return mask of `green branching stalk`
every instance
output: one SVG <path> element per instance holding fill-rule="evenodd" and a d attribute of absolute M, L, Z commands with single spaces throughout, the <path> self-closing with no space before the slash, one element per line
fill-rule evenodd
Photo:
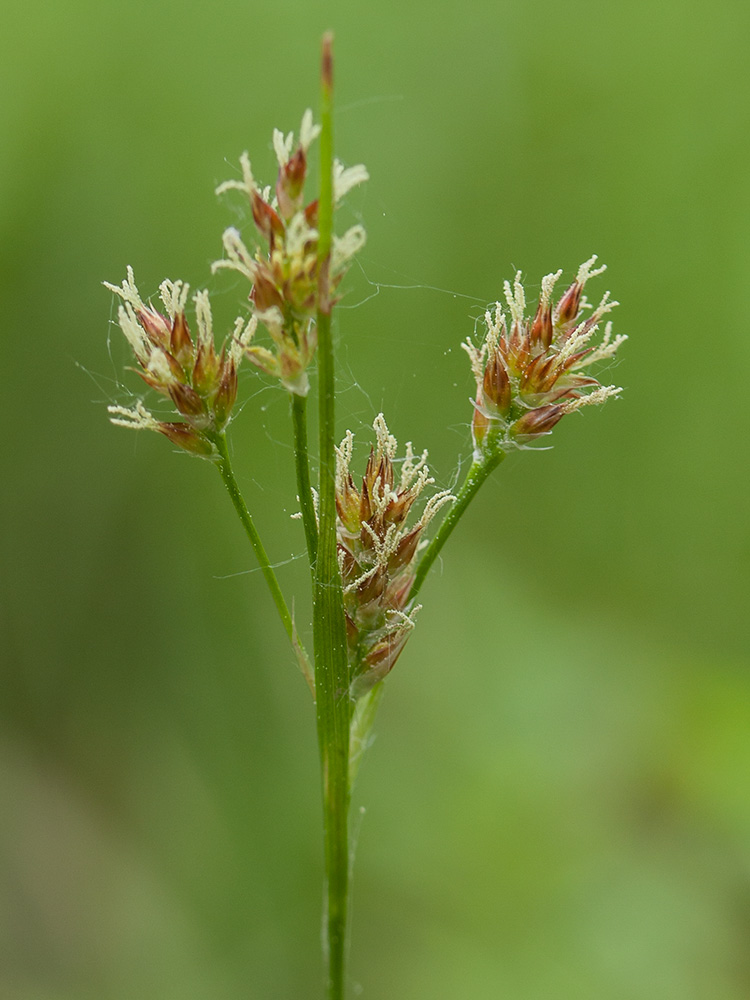
<path fill-rule="evenodd" d="M 433 563 L 476 494 L 487 478 L 506 456 L 504 451 L 494 450 L 474 460 L 454 502 L 449 509 L 437 532 L 421 557 L 417 569 L 414 582 L 410 594 L 410 602 L 415 599 Z"/>
<path fill-rule="evenodd" d="M 292 417 L 294 433 L 294 449 L 298 495 L 300 504 L 310 566 L 314 568 L 317 558 L 318 530 L 310 482 L 307 428 L 307 397 L 291 392 Z"/>
<path fill-rule="evenodd" d="M 328 34 L 323 38 L 321 93 L 321 174 L 318 222 L 319 238 L 318 262 L 319 266 L 318 311 L 320 497 L 318 549 L 315 570 L 313 615 L 317 723 L 322 772 L 326 879 L 324 922 L 324 939 L 326 948 L 328 1000 L 344 1000 L 344 971 L 347 941 L 347 914 L 349 874 L 348 815 L 350 794 L 349 777 L 349 733 L 351 710 L 349 687 L 347 644 L 342 589 L 337 556 L 335 489 L 334 364 L 331 325 L 330 269 L 333 219 L 332 38 Z"/>
<path fill-rule="evenodd" d="M 314 694 L 314 683 L 313 670 L 308 655 L 297 634 L 292 617 L 261 539 L 235 478 L 224 432 L 213 434 L 210 438 L 218 452 L 217 467 L 240 521 L 251 544 L 286 632 L 291 642 L 298 660 L 300 668 L 309 686 Z"/>
<path fill-rule="evenodd" d="M 296 635 L 293 620 L 262 542 L 234 476 L 225 435 L 222 431 L 212 436 L 212 440 L 218 451 L 219 455 L 217 466 L 234 507 L 252 546 L 278 612 L 290 641 L 296 643 Z"/>

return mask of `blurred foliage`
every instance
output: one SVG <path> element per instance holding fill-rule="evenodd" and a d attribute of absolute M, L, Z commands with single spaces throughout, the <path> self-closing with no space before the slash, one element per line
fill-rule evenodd
<path fill-rule="evenodd" d="M 167 276 L 210 287 L 229 321 L 244 291 L 224 275 L 208 278 L 224 224 L 251 225 L 211 195 L 248 147 L 260 178 L 273 180 L 272 127 L 296 128 L 305 106 L 315 104 L 318 39 L 325 26 L 337 31 L 338 149 L 343 161 L 367 163 L 372 179 L 342 213 L 365 222 L 370 237 L 338 319 L 341 428 L 365 429 L 382 405 L 395 435 L 428 449 L 441 486 L 468 457 L 471 379 L 459 344 L 517 266 L 531 285 L 559 265 L 569 274 L 593 251 L 609 264 L 617 330 L 631 335 L 611 378 L 627 388 L 623 401 L 563 422 L 550 452 L 512 457 L 481 494 L 426 588 L 418 629 L 389 683 L 376 739 L 354 797 L 359 819 L 351 974 L 366 996 L 474 1000 L 739 1000 L 750 993 L 750 679 L 748 675 L 748 446 L 746 292 L 749 263 L 748 7 L 739 0 L 553 4 L 550 0 L 257 4 L 30 0 L 5 10 L 0 79 L 0 248 L 4 345 L 3 525 L 0 882 L 0 994 L 10 1000 L 291 1000 L 318 996 L 321 858 L 316 747 L 310 701 L 217 476 L 209 465 L 173 453 L 166 441 L 109 427 L 104 408 L 139 391 L 101 279 L 119 282 L 130 262 L 145 294 Z M 304 542 L 295 507 L 286 399 L 250 371 L 234 436 L 237 469 L 288 592 L 305 593 Z"/>

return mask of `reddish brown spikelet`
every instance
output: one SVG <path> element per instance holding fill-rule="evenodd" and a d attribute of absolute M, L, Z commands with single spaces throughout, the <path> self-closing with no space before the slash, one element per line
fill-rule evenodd
<path fill-rule="evenodd" d="M 485 369 L 483 383 L 483 388 L 486 404 L 491 404 L 501 413 L 505 415 L 509 412 L 511 403 L 511 389 L 510 380 L 506 369 L 499 352 L 495 350 L 491 354 Z"/>
<path fill-rule="evenodd" d="M 223 373 L 213 405 L 216 418 L 221 425 L 225 424 L 235 403 L 238 389 L 238 381 L 236 368 L 234 362 L 230 359 L 226 359 L 223 366 Z"/>
<path fill-rule="evenodd" d="M 343 480 L 342 488 L 338 489 L 336 493 L 336 508 L 341 523 L 348 532 L 355 534 L 359 531 L 360 521 L 361 498 L 357 492 L 351 476 L 347 473 Z"/>
<path fill-rule="evenodd" d="M 187 322 L 184 313 L 181 312 L 176 315 L 172 324 L 170 339 L 170 352 L 178 362 L 183 369 L 187 368 L 193 360 L 193 343 L 191 339 Z"/>
<path fill-rule="evenodd" d="M 390 500 L 384 514 L 384 522 L 386 525 L 393 524 L 399 525 L 405 521 L 416 497 L 412 492 L 399 490 L 396 495 L 396 498 Z"/>
<path fill-rule="evenodd" d="M 208 392 L 214 384 L 218 375 L 219 363 L 213 343 L 200 342 L 198 348 L 193 371 L 193 386 L 200 392 Z"/>
<path fill-rule="evenodd" d="M 560 404 L 553 404 L 529 411 L 516 421 L 512 429 L 515 437 L 520 440 L 529 439 L 549 432 L 563 416 L 565 411 L 564 406 Z"/>
<path fill-rule="evenodd" d="M 366 475 L 363 480 L 360 501 L 360 507 L 359 516 L 360 522 L 364 523 L 369 521 L 372 515 L 372 508 L 370 498 L 370 492 L 368 486 L 368 479 Z"/>
<path fill-rule="evenodd" d="M 181 423 L 161 423 L 158 428 L 172 443 L 194 454 L 206 457 L 214 453 L 211 445 L 202 435 L 187 424 Z"/>
<path fill-rule="evenodd" d="M 364 578 L 357 588 L 357 596 L 360 606 L 360 616 L 364 608 L 375 602 L 379 602 L 383 595 L 388 581 L 388 573 L 386 568 L 382 566 L 377 566 L 374 571 Z"/>
<path fill-rule="evenodd" d="M 193 388 L 182 383 L 177 382 L 171 385 L 169 389 L 169 394 L 179 412 L 183 415 L 190 419 L 207 416 L 207 410 L 205 400 Z"/>
<path fill-rule="evenodd" d="M 389 571 L 398 570 L 409 564 L 416 555 L 422 530 L 421 526 L 417 525 L 400 540 L 396 551 L 389 561 Z"/>
<path fill-rule="evenodd" d="M 284 232 L 284 226 L 280 218 L 271 206 L 265 201 L 255 189 L 252 194 L 251 204 L 253 217 L 257 228 L 271 244 L 277 238 L 283 238 Z"/>
<path fill-rule="evenodd" d="M 136 314 L 139 322 L 151 342 L 156 346 L 166 350 L 170 350 L 171 326 L 168 319 L 150 306 L 137 310 Z"/>
<path fill-rule="evenodd" d="M 283 304 L 283 299 L 280 293 L 272 281 L 265 272 L 265 270 L 258 269 L 251 294 L 251 299 L 259 311 L 263 312 L 272 307 L 282 308 Z"/>
<path fill-rule="evenodd" d="M 395 581 L 391 585 L 388 590 L 386 598 L 390 607 L 396 610 L 402 610 L 406 607 L 415 577 L 415 573 L 409 572 L 400 574 Z"/>
<path fill-rule="evenodd" d="M 557 314 L 558 322 L 562 324 L 567 324 L 574 320 L 578 314 L 583 289 L 583 285 L 576 281 L 571 284 L 557 305 Z"/>
<path fill-rule="evenodd" d="M 552 342 L 553 336 L 552 309 L 550 304 L 540 301 L 536 314 L 531 326 L 530 333 L 530 337 L 532 345 L 541 345 L 545 350 L 549 348 Z"/>
<path fill-rule="evenodd" d="M 304 185 L 306 176 L 306 155 L 301 145 L 286 164 L 280 168 L 276 188 L 277 199 L 281 216 L 288 222 L 302 206 Z"/>
<path fill-rule="evenodd" d="M 481 391 L 478 391 L 476 400 L 474 406 L 474 410 L 472 422 L 472 435 L 476 446 L 481 447 L 485 440 L 490 429 L 491 422 L 484 409 Z"/>

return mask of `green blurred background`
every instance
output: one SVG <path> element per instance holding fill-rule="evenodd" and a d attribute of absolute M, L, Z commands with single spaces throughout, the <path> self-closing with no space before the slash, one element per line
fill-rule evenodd
<path fill-rule="evenodd" d="M 591 297 L 609 287 L 620 302 L 615 329 L 631 336 L 606 379 L 627 387 L 622 401 L 565 421 L 554 432 L 554 451 L 511 456 L 479 497 L 424 590 L 419 626 L 388 684 L 377 736 L 354 795 L 357 835 L 351 989 L 375 1000 L 736 1000 L 750 996 L 750 678 L 748 672 L 748 334 L 750 95 L 747 55 L 750 9 L 744 0 L 423 2 L 233 3 L 28 0 L 5 9 L 0 65 L 0 264 L 3 303 L 2 688 L 0 743 L 0 995 L 8 1000 L 313 1000 L 320 995 L 319 916 L 322 877 L 316 748 L 312 707 L 239 527 L 211 466 L 174 453 L 165 440 L 109 427 L 104 406 L 139 391 L 102 279 L 119 282 L 130 262 L 146 295 L 167 275 L 213 290 L 220 328 L 234 316 L 245 291 L 230 275 L 208 276 L 225 224 L 251 228 L 236 199 L 212 196 L 247 147 L 259 177 L 273 180 L 272 127 L 297 128 L 304 107 L 316 104 L 318 38 L 325 27 L 336 29 L 339 156 L 368 165 L 372 182 L 350 196 L 339 226 L 361 218 L 370 234 L 338 319 L 340 429 L 364 430 L 382 406 L 397 437 L 429 449 L 439 485 L 449 485 L 468 455 L 471 381 L 460 343 L 518 266 L 530 284 L 561 265 L 568 275 L 594 251 L 611 268 Z M 233 438 L 238 473 L 288 593 L 306 594 L 302 527 L 288 518 L 295 508 L 287 402 L 278 390 L 248 370 Z M 301 627 L 310 620 L 305 596 L 294 601 Z"/>

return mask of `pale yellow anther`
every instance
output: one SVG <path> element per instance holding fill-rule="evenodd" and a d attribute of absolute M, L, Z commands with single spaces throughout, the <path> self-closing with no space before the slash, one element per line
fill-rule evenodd
<path fill-rule="evenodd" d="M 573 412 L 587 406 L 600 404 L 611 398 L 615 398 L 623 391 L 621 387 L 611 386 L 600 386 L 590 393 L 577 399 L 571 400 L 563 404 L 563 409 L 566 414 Z"/>
<path fill-rule="evenodd" d="M 242 180 L 234 179 L 226 181 L 219 185 L 215 190 L 216 195 L 220 195 L 229 190 L 239 190 L 243 192 L 251 199 L 253 191 L 257 189 L 257 185 L 253 176 L 249 156 L 246 150 L 241 155 L 240 160 L 240 164 L 242 172 Z"/>
<path fill-rule="evenodd" d="M 137 319 L 130 302 L 126 302 L 124 306 L 120 306 L 118 310 L 118 322 L 137 360 L 143 365 L 147 365 L 151 349 L 151 344 Z"/>
<path fill-rule="evenodd" d="M 548 305 L 551 299 L 555 285 L 563 273 L 561 268 L 556 272 L 548 274 L 543 277 L 541 283 L 541 302 L 544 306 Z"/>
<path fill-rule="evenodd" d="M 605 327 L 605 332 L 601 344 L 593 349 L 590 353 L 575 366 L 576 370 L 589 366 L 597 362 L 608 359 L 614 356 L 616 352 L 623 342 L 628 339 L 626 335 L 618 335 L 612 340 L 612 333 L 613 325 L 610 320 Z"/>
<path fill-rule="evenodd" d="M 208 292 L 205 290 L 200 290 L 194 297 L 194 301 L 196 316 L 198 344 L 202 346 L 205 350 L 214 344 L 214 336 L 212 314 Z"/>
<path fill-rule="evenodd" d="M 377 458 L 385 456 L 391 459 L 394 457 L 397 449 L 397 440 L 389 431 L 382 411 L 376 417 L 373 423 L 373 428 L 376 434 L 377 448 Z"/>
<path fill-rule="evenodd" d="M 351 430 L 347 430 L 345 436 L 340 445 L 335 448 L 336 454 L 336 486 L 337 492 L 341 493 L 344 491 L 346 483 L 350 470 L 350 465 L 353 453 L 354 437 Z"/>
<path fill-rule="evenodd" d="M 257 329 L 258 322 L 257 317 L 253 316 L 247 321 L 242 317 L 238 317 L 235 322 L 229 349 L 229 355 L 236 368 L 239 364 L 249 346 Z"/>
<path fill-rule="evenodd" d="M 411 441 L 406 443 L 406 454 L 402 465 L 400 483 L 400 488 L 404 490 L 408 489 L 412 483 L 421 473 L 427 469 L 426 465 L 428 456 L 427 450 L 423 451 L 418 460 L 414 454 Z M 422 486 L 418 487 L 421 491 Z"/>
<path fill-rule="evenodd" d="M 189 292 L 189 285 L 179 280 L 173 282 L 166 278 L 159 286 L 160 297 L 167 313 L 172 321 L 176 315 L 184 313 L 186 303 Z"/>
<path fill-rule="evenodd" d="M 331 268 L 333 273 L 338 273 L 366 243 L 366 233 L 362 225 L 355 225 L 345 232 L 341 237 L 334 235 Z"/>
<path fill-rule="evenodd" d="M 417 614 L 421 611 L 423 606 L 420 604 L 414 606 L 408 613 L 393 609 L 387 613 L 392 621 L 389 630 L 389 634 L 395 634 L 401 631 L 411 632 L 415 626 L 415 621 Z"/>
<path fill-rule="evenodd" d="M 606 291 L 603 296 L 599 304 L 594 311 L 591 318 L 597 320 L 601 319 L 601 317 L 610 312 L 620 304 L 616 301 L 610 301 L 610 291 Z"/>
<path fill-rule="evenodd" d="M 113 424 L 134 429 L 148 429 L 158 431 L 160 427 L 159 423 L 139 400 L 133 408 L 128 408 L 121 406 L 107 406 L 110 416 L 110 420 Z"/>
<path fill-rule="evenodd" d="M 477 347 L 469 337 L 460 346 L 469 355 L 472 371 L 478 386 L 482 384 L 483 379 L 484 361 L 486 350 L 486 339 L 481 348 Z"/>
<path fill-rule="evenodd" d="M 599 255 L 594 255 L 579 267 L 576 278 L 576 282 L 583 286 L 590 279 L 597 276 L 606 270 L 606 265 L 602 265 L 596 269 L 594 267 Z"/>
<path fill-rule="evenodd" d="M 306 153 L 311 144 L 319 135 L 321 131 L 321 126 L 314 124 L 312 109 L 307 109 L 304 113 L 302 118 L 300 130 L 300 145 Z"/>
<path fill-rule="evenodd" d="M 105 281 L 103 285 L 122 299 L 124 303 L 128 304 L 135 310 L 140 310 L 145 308 L 134 280 L 134 273 L 132 267 L 127 265 L 127 276 L 120 286 L 117 286 Z"/>
<path fill-rule="evenodd" d="M 155 348 L 152 352 L 147 365 L 147 370 L 156 380 L 164 385 L 167 385 L 176 381 L 170 367 L 165 353 L 160 348 Z"/>
<path fill-rule="evenodd" d="M 284 167 L 288 163 L 291 153 L 294 137 L 293 133 L 289 132 L 286 137 L 280 130 L 274 128 L 273 135 L 273 147 L 280 167 Z"/>
<path fill-rule="evenodd" d="M 224 259 L 214 262 L 211 267 L 212 274 L 221 269 L 228 269 L 235 270 L 247 277 L 250 281 L 254 281 L 256 266 L 253 257 L 243 241 L 237 229 L 229 226 L 222 235 L 222 241 L 226 255 Z"/>
<path fill-rule="evenodd" d="M 430 497 L 427 502 L 418 523 L 419 526 L 424 527 L 430 523 L 430 522 L 442 507 L 449 503 L 455 502 L 456 498 L 448 489 L 437 493 Z"/>
<path fill-rule="evenodd" d="M 581 324 L 573 330 L 571 334 L 562 347 L 558 355 L 558 361 L 563 362 L 577 353 L 582 350 L 591 339 L 598 329 L 597 325 L 591 326 L 587 328 L 587 324 Z"/>
<path fill-rule="evenodd" d="M 524 289 L 521 280 L 521 271 L 517 271 L 515 277 L 512 291 L 510 284 L 507 280 L 504 283 L 504 293 L 511 315 L 513 324 L 524 322 L 526 304 Z"/>
<path fill-rule="evenodd" d="M 333 183 L 334 189 L 334 200 L 338 202 L 352 189 L 356 186 L 369 180 L 369 174 L 366 168 L 363 164 L 358 164 L 346 169 L 340 161 L 334 160 L 334 167 Z"/>

